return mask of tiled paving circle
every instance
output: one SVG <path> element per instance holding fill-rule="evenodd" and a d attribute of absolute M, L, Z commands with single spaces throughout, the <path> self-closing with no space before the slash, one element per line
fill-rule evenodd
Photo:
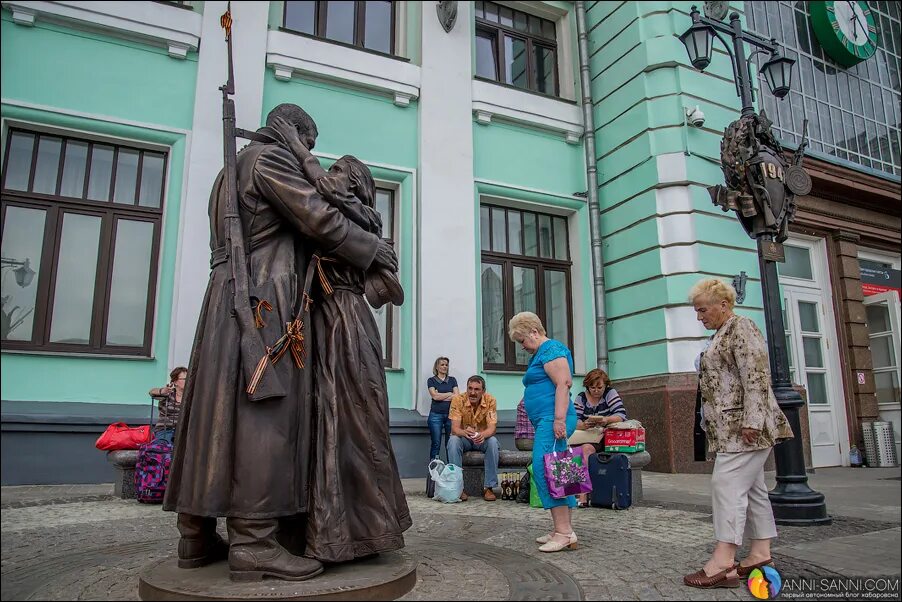
<path fill-rule="evenodd" d="M 89 509 L 79 504 L 69 508 L 68 516 L 48 535 L 36 529 L 17 530 L 10 524 L 10 539 L 17 536 L 19 546 L 4 546 L 2 587 L 4 600 L 138 600 L 138 576 L 141 572 L 174 556 L 177 537 L 170 514 L 157 513 L 146 507 L 111 500 L 109 512 L 78 516 Z M 560 568 L 517 550 L 473 541 L 491 533 L 498 522 L 485 519 L 420 515 L 414 528 L 406 536 L 407 545 L 403 553 L 418 564 L 416 587 L 401 600 L 471 599 L 514 600 L 579 600 L 585 598 L 578 582 Z M 459 533 L 464 540 L 435 538 L 427 532 Z M 278 599 L 278 595 L 267 595 L 267 599 Z M 221 586 L 229 590 L 227 579 Z M 61 505 L 53 510 L 66 511 Z M 100 520 L 105 513 L 109 521 Z"/>

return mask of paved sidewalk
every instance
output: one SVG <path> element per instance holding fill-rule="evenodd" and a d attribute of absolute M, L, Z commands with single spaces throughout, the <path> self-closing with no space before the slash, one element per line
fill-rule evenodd
<path fill-rule="evenodd" d="M 626 511 L 586 509 L 574 513 L 574 527 L 580 539 L 580 550 L 542 555 L 532 539 L 550 529 L 549 513 L 511 502 L 474 500 L 446 505 L 424 497 L 424 479 L 404 480 L 415 525 L 406 534 L 407 550 L 420 560 L 417 587 L 403 599 L 520 600 L 752 600 L 747 589 L 698 591 L 682 586 L 682 575 L 698 569 L 714 545 L 705 475 L 664 475 L 649 473 L 643 478 L 647 501 Z M 146 565 L 174 554 L 177 537 L 173 516 L 156 507 L 112 498 L 112 485 L 2 487 L 2 600 L 137 600 L 137 576 Z M 811 485 L 827 495 L 828 507 L 836 520 L 828 527 L 783 527 L 774 548 L 774 559 L 783 577 L 887 576 L 900 574 L 899 470 L 819 470 Z M 867 514 L 853 503 L 857 497 L 868 502 Z"/>
<path fill-rule="evenodd" d="M 774 552 L 845 576 L 876 576 L 899 575 L 902 562 L 902 535 L 898 526 L 902 520 L 900 468 L 837 468 L 818 469 L 809 476 L 809 487 L 825 495 L 828 512 L 838 524 L 857 518 L 867 521 L 878 521 L 890 528 L 836 536 L 812 542 L 797 543 L 780 528 L 781 535 L 773 545 Z M 678 505 L 710 508 L 710 476 L 646 473 L 644 480 L 646 503 L 660 503 L 673 507 Z M 775 473 L 766 473 L 768 488 L 775 485 Z M 816 532 L 824 528 L 812 527 Z"/>
<path fill-rule="evenodd" d="M 847 468 L 837 467 L 819 469 L 809 475 L 809 487 L 826 495 L 828 514 L 894 522 L 902 522 L 900 468 Z M 710 507 L 710 475 L 646 473 L 643 480 L 646 499 L 672 503 L 700 504 Z M 775 473 L 769 471 L 766 475 L 768 489 L 775 486 Z"/>

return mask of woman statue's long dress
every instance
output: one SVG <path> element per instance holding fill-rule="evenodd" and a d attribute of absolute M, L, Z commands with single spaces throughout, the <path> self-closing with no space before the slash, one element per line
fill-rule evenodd
<path fill-rule="evenodd" d="M 322 264 L 323 274 L 333 289 L 333 294 L 316 296 L 311 313 L 313 339 L 314 395 L 315 405 L 310 511 L 308 518 L 306 554 L 324 562 L 341 562 L 403 548 L 403 532 L 412 524 L 391 444 L 389 428 L 389 408 L 380 334 L 371 309 L 364 296 L 366 272 L 326 259 Z M 340 160 L 318 185 L 324 197 L 341 195 L 348 205 L 342 209 L 360 213 L 362 205 L 359 198 L 351 198 L 341 189 L 350 179 L 351 189 L 371 209 L 375 192 L 372 177 L 364 165 L 346 156 Z M 369 211 L 371 231 L 381 235 L 381 224 L 375 211 Z"/>

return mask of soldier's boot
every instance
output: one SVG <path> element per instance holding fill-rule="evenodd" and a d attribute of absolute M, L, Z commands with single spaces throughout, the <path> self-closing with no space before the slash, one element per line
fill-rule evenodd
<path fill-rule="evenodd" d="M 216 531 L 216 517 L 205 517 L 187 514 L 179 512 L 177 526 L 181 536 L 178 545 L 178 566 L 185 569 L 198 568 L 217 561 L 224 560 L 228 557 L 229 546 Z"/>
<path fill-rule="evenodd" d="M 227 526 L 230 542 L 229 558 L 230 578 L 234 581 L 261 581 L 265 576 L 294 581 L 299 581 L 311 578 L 323 572 L 323 566 L 319 561 L 290 554 L 276 539 L 279 524 L 278 519 L 260 519 L 254 520 L 234 518 L 227 518 Z"/>

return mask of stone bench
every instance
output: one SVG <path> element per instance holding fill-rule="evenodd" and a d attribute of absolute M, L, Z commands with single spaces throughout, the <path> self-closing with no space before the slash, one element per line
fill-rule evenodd
<path fill-rule="evenodd" d="M 464 490 L 468 496 L 482 496 L 484 489 L 484 453 L 476 451 L 464 452 L 462 460 L 464 477 Z M 508 471 L 524 471 L 532 459 L 532 452 L 526 451 L 500 449 L 498 474 Z"/>
<path fill-rule="evenodd" d="M 646 451 L 632 453 L 624 453 L 628 456 L 631 472 L 631 491 L 632 503 L 635 504 L 643 499 L 642 474 L 642 469 L 649 464 L 651 459 L 650 454 Z"/>
<path fill-rule="evenodd" d="M 115 468 L 114 495 L 122 499 L 135 499 L 135 469 L 137 457 L 137 450 L 116 450 L 107 453 L 107 459 Z"/>
<path fill-rule="evenodd" d="M 464 489 L 468 496 L 481 496 L 484 489 L 484 453 L 475 451 L 463 453 Z M 632 453 L 624 453 L 629 459 L 632 476 L 631 481 L 631 489 L 632 503 L 635 504 L 643 499 L 642 475 L 642 469 L 649 464 L 651 457 L 647 451 Z M 524 471 L 532 461 L 532 451 L 518 451 L 501 449 L 499 453 L 499 474 L 508 471 Z"/>

